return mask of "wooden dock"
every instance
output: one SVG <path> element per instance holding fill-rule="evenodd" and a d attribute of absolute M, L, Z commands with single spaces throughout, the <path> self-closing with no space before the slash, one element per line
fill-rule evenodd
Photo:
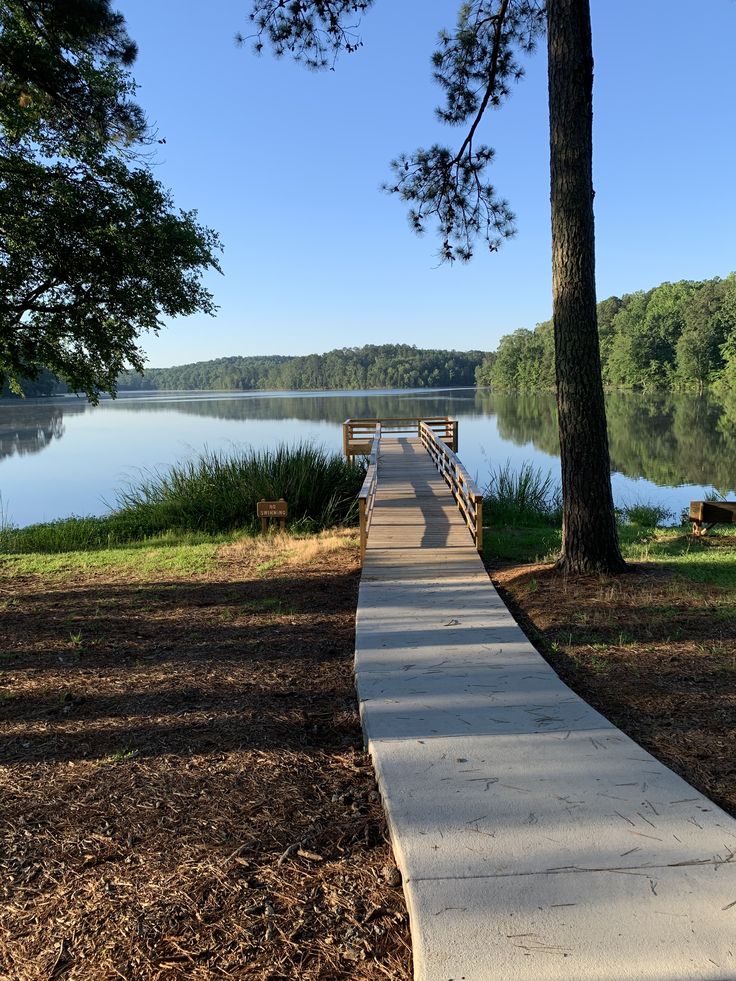
<path fill-rule="evenodd" d="M 369 547 L 373 550 L 389 548 L 403 552 L 406 562 L 413 566 L 418 558 L 411 553 L 418 548 L 459 548 L 474 552 L 474 544 L 460 510 L 449 492 L 448 486 L 436 468 L 420 438 L 383 439 L 380 454 L 380 472 L 370 531 Z"/>
<path fill-rule="evenodd" d="M 402 558 L 409 565 L 416 565 L 418 560 L 412 553 L 415 548 L 475 548 L 479 553 L 483 546 L 483 497 L 457 456 L 458 422 L 448 418 L 405 418 L 397 419 L 347 420 L 343 426 L 343 449 L 350 458 L 361 453 L 369 458 L 368 473 L 359 495 L 361 556 L 364 561 L 370 538 L 371 548 L 409 550 Z"/>

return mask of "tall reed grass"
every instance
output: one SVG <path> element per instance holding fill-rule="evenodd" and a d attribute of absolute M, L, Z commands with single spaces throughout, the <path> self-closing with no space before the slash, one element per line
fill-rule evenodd
<path fill-rule="evenodd" d="M 206 451 L 197 458 L 176 465 L 166 472 L 148 473 L 118 493 L 117 512 L 135 519 L 151 530 L 182 529 L 214 533 L 255 526 L 257 501 L 285 499 L 289 505 L 289 525 L 314 530 L 354 523 L 357 513 L 356 497 L 365 473 L 364 468 L 309 442 L 292 446 L 282 445 L 273 449 L 236 451 L 229 454 Z"/>
<path fill-rule="evenodd" d="M 508 460 L 490 473 L 488 482 L 483 491 L 485 506 L 489 514 L 489 524 L 543 525 L 555 526 L 560 524 L 562 512 L 560 487 L 551 474 L 526 461 L 516 470 Z"/>
<path fill-rule="evenodd" d="M 295 530 L 313 531 L 354 524 L 357 519 L 357 495 L 365 475 L 365 468 L 313 444 L 303 443 L 291 446 L 283 445 L 264 450 L 243 449 L 224 454 L 207 450 L 198 457 L 172 466 L 168 471 L 146 471 L 120 491 L 110 515 L 99 517 L 76 517 L 20 529 L 0 526 L 0 552 L 57 551 L 107 547 L 168 535 L 180 542 L 181 535 L 220 534 L 236 530 L 251 531 L 260 525 L 256 515 L 257 501 L 285 499 L 289 507 L 288 526 Z"/>

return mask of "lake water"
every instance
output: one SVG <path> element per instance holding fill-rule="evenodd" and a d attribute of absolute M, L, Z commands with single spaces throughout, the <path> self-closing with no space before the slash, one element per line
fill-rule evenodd
<path fill-rule="evenodd" d="M 449 415 L 459 419 L 459 457 L 482 487 L 491 468 L 508 460 L 516 466 L 527 460 L 559 476 L 555 411 L 553 396 L 503 395 L 472 389 L 293 393 L 133 393 L 93 406 L 75 398 L 0 402 L 0 515 L 18 526 L 73 515 L 102 514 L 115 502 L 116 490 L 135 479 L 141 469 L 164 468 L 207 447 L 216 451 L 249 444 L 259 448 L 283 442 L 311 440 L 340 452 L 342 422 L 349 417 Z M 736 487 L 736 423 L 722 406 L 706 396 L 617 394 L 607 397 L 615 503 L 654 500 L 677 512 L 713 488 L 726 495 Z"/>

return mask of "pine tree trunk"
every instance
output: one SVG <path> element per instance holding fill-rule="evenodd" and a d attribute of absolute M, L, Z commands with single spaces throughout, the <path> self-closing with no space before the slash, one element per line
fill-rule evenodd
<path fill-rule="evenodd" d="M 553 311 L 563 504 L 562 552 L 557 566 L 566 573 L 617 572 L 626 569 L 618 545 L 610 478 L 610 466 L 596 312 L 592 161 L 592 92 L 593 70 L 589 0 L 547 0 L 553 272 Z"/>

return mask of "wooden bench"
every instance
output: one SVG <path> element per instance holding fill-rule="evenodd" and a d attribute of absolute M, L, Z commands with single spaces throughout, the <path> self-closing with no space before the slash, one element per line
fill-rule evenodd
<path fill-rule="evenodd" d="M 717 523 L 736 524 L 736 502 L 710 501 L 692 501 L 690 505 L 689 519 L 692 523 L 693 534 L 697 536 L 703 535 Z"/>

